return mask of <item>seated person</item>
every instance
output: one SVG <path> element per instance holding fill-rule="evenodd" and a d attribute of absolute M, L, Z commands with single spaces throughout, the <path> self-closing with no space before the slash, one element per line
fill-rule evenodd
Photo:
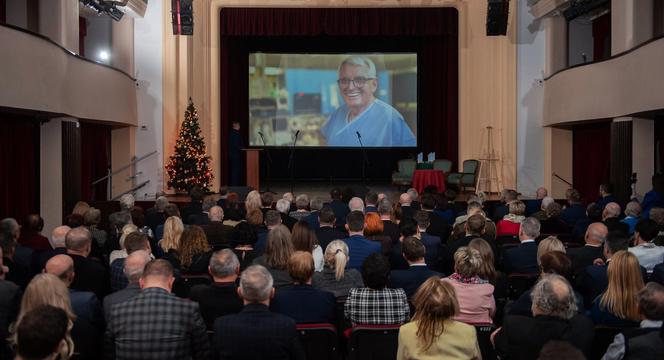
<path fill-rule="evenodd" d="M 197 275 L 207 274 L 212 251 L 206 237 L 205 233 L 201 227 L 196 225 L 188 225 L 181 235 L 179 257 L 182 273 L 186 274 Z"/>
<path fill-rule="evenodd" d="M 638 201 L 631 201 L 626 204 L 624 212 L 625 217 L 620 221 L 628 225 L 629 229 L 627 235 L 631 236 L 634 233 L 636 224 L 639 222 L 642 208 Z"/>
<path fill-rule="evenodd" d="M 460 311 L 455 320 L 470 324 L 481 323 L 493 323 L 492 319 L 496 309 L 495 300 L 493 296 L 494 286 L 490 284 L 489 279 L 483 279 L 478 276 L 482 267 L 482 258 L 478 250 L 467 247 L 462 247 L 455 252 L 454 257 L 454 266 L 455 272 L 448 277 L 441 280 L 450 283 L 454 289 L 460 306 Z"/>
<path fill-rule="evenodd" d="M 445 235 L 445 241 L 441 241 L 441 237 L 431 234 L 428 230 L 430 222 L 430 212 L 422 210 L 417 212 L 416 213 L 414 219 L 417 223 L 417 233 L 420 240 L 425 247 L 426 251 L 425 258 L 427 263 L 432 269 L 437 271 L 442 270 L 442 259 L 443 255 L 441 249 L 442 243 L 446 243 L 446 239 L 449 234 L 449 230 Z"/>
<path fill-rule="evenodd" d="M 588 226 L 584 236 L 585 245 L 582 247 L 568 249 L 567 254 L 572 263 L 574 273 L 578 275 L 588 266 L 592 265 L 595 260 L 602 257 L 603 251 L 603 244 L 607 237 L 608 233 L 607 227 L 602 222 L 594 222 Z"/>
<path fill-rule="evenodd" d="M 543 277 L 534 287 L 532 293 L 532 318 L 518 315 L 510 315 L 506 316 L 502 327 L 496 330 L 491 336 L 497 355 L 506 359 L 536 359 L 544 345 L 552 340 L 558 340 L 567 341 L 580 350 L 588 357 L 590 355 L 594 333 L 594 328 L 592 322 L 584 316 L 577 313 L 576 300 L 570 284 L 561 276 L 550 274 Z"/>
<path fill-rule="evenodd" d="M 613 343 L 609 346 L 602 360 L 614 360 L 640 358 L 646 358 L 659 359 L 664 358 L 664 340 L 661 334 L 662 320 L 664 320 L 664 287 L 661 285 L 650 281 L 638 294 L 638 311 L 641 316 L 640 329 L 627 329 L 615 336 Z"/>
<path fill-rule="evenodd" d="M 545 210 L 546 218 L 543 220 L 541 220 L 541 227 L 540 232 L 547 234 L 558 234 L 567 233 L 570 231 L 566 223 L 560 218 L 562 211 L 562 206 L 554 201 L 553 203 L 549 204 Z"/>
<path fill-rule="evenodd" d="M 279 225 L 268 233 L 267 244 L 264 255 L 257 257 L 253 262 L 254 265 L 261 265 L 268 269 L 272 276 L 275 288 L 291 285 L 292 280 L 287 270 L 288 260 L 294 251 L 290 232 L 284 225 Z"/>
<path fill-rule="evenodd" d="M 587 218 L 586 213 L 586 208 L 582 205 L 581 200 L 581 195 L 578 190 L 574 189 L 568 189 L 566 192 L 566 196 L 568 205 L 562 212 L 560 218 L 567 224 L 570 229 L 574 228 L 577 222 L 582 219 Z"/>
<path fill-rule="evenodd" d="M 530 274 L 538 272 L 537 255 L 537 246 L 535 239 L 540 235 L 540 221 L 533 217 L 529 217 L 522 221 L 518 236 L 520 241 L 520 245 L 505 252 L 504 259 L 504 266 L 507 273 L 528 273 Z"/>
<path fill-rule="evenodd" d="M 434 277 L 426 280 L 414 296 L 415 315 L 410 323 L 400 326 L 397 359 L 480 359 L 481 356 L 474 327 L 452 319 L 459 313 L 459 304 L 456 298 L 454 289 L 449 283 L 443 282 Z"/>
<path fill-rule="evenodd" d="M 345 303 L 344 315 L 355 325 L 364 325 L 368 324 L 375 325 L 402 324 L 409 320 L 410 313 L 406 295 L 403 289 L 393 289 L 385 288 L 389 280 L 390 267 L 388 261 L 379 253 L 372 253 L 364 262 L 361 270 L 366 288 L 352 288 Z"/>
<path fill-rule="evenodd" d="M 664 262 L 664 246 L 656 246 L 652 241 L 657 237 L 659 230 L 656 222 L 650 219 L 643 219 L 636 224 L 634 232 L 634 242 L 635 246 L 629 248 L 629 252 L 633 254 L 638 258 L 639 264 L 645 268 L 651 274 L 655 266 L 663 262 Z"/>
<path fill-rule="evenodd" d="M 424 246 L 421 241 L 414 237 L 408 237 L 402 241 L 402 256 L 408 263 L 410 267 L 406 270 L 392 270 L 390 278 L 390 288 L 402 288 L 410 299 L 413 296 L 421 284 L 429 278 L 433 276 L 440 276 L 441 274 L 429 269 L 425 260 L 425 255 L 426 251 Z"/>
<path fill-rule="evenodd" d="M 70 320 L 66 311 L 60 308 L 50 305 L 41 305 L 27 312 L 17 324 L 14 339 L 15 341 L 16 359 L 68 359 L 72 350 L 72 341 L 70 331 Z"/>
<path fill-rule="evenodd" d="M 273 312 L 280 313 L 290 317 L 298 323 L 333 323 L 334 319 L 336 300 L 333 293 L 314 288 L 311 284 L 314 271 L 314 261 L 311 253 L 304 251 L 296 251 L 291 256 L 288 263 L 288 271 L 293 281 L 293 285 L 284 287 L 277 290 L 270 307 Z"/>
<path fill-rule="evenodd" d="M 332 292 L 336 298 L 345 298 L 348 294 L 351 288 L 358 288 L 364 286 L 361 273 L 355 269 L 345 267 L 349 260 L 348 251 L 348 246 L 341 240 L 333 240 L 327 247 L 324 255 L 325 265 L 322 271 L 313 273 L 312 285 L 321 290 Z"/>
<path fill-rule="evenodd" d="M 498 221 L 496 225 L 497 231 L 497 236 L 514 235 L 518 235 L 521 223 L 525 218 L 525 205 L 522 201 L 518 200 L 514 200 L 507 204 L 508 210 L 509 208 L 509 213 L 505 215 Z"/>
<path fill-rule="evenodd" d="M 644 284 L 637 258 L 631 253 L 624 251 L 618 251 L 611 259 L 607 269 L 608 285 L 607 290 L 593 301 L 591 313 L 591 318 L 596 325 L 600 325 L 618 327 L 633 327 L 638 326 L 640 319 L 637 307 L 637 293 L 643 288 Z"/>

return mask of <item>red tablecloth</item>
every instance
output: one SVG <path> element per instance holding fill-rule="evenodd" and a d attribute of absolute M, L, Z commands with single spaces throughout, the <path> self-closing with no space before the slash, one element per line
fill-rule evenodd
<path fill-rule="evenodd" d="M 445 184 L 445 176 L 442 170 L 415 170 L 413 176 L 412 181 L 412 185 L 417 191 L 421 193 L 425 187 L 431 185 L 435 185 L 440 193 L 446 191 Z"/>

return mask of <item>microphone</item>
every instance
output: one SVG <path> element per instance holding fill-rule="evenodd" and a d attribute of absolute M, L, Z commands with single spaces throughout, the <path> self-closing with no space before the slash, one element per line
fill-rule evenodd
<path fill-rule="evenodd" d="M 297 138 L 300 132 L 300 130 L 297 130 L 295 134 L 295 138 Z"/>
<path fill-rule="evenodd" d="M 357 134 L 358 139 L 361 139 L 361 135 L 360 135 L 359 131 L 356 131 L 356 136 Z"/>
<path fill-rule="evenodd" d="M 262 138 L 264 136 L 262 132 L 260 131 L 258 131 L 258 133 Z"/>

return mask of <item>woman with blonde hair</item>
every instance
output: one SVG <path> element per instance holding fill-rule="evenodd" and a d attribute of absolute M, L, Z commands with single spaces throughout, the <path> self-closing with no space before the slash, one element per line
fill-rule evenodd
<path fill-rule="evenodd" d="M 431 277 L 422 284 L 412 300 L 416 310 L 414 317 L 410 322 L 401 326 L 399 333 L 397 359 L 480 359 L 481 355 L 477 340 L 475 327 L 454 320 L 460 311 L 454 287 L 447 282 L 441 281 L 436 277 Z"/>
<path fill-rule="evenodd" d="M 471 324 L 484 323 L 492 323 L 496 308 L 495 301 L 493 294 L 494 290 L 494 286 L 490 284 L 489 280 L 479 276 L 483 263 L 480 253 L 475 249 L 468 247 L 461 247 L 454 253 L 454 273 L 448 277 L 441 280 L 447 282 L 454 287 L 458 300 L 461 305 L 459 315 L 455 317 L 455 320 Z"/>
<path fill-rule="evenodd" d="M 179 253 L 179 258 L 183 273 L 196 275 L 208 273 L 208 266 L 212 252 L 204 231 L 200 226 L 191 225 L 184 230 L 181 237 Z"/>
<path fill-rule="evenodd" d="M 563 243 L 555 236 L 550 236 L 539 242 L 537 250 L 537 259 L 538 265 L 541 265 L 541 259 L 543 255 L 552 251 L 558 251 L 566 254 L 566 250 Z"/>
<path fill-rule="evenodd" d="M 253 210 L 260 210 L 262 206 L 261 197 L 259 192 L 255 190 L 252 190 L 252 191 L 248 193 L 246 198 L 245 201 L 245 209 L 247 214 L 251 212 Z"/>
<path fill-rule="evenodd" d="M 287 270 L 288 262 L 294 250 L 291 238 L 291 232 L 283 225 L 279 225 L 269 231 L 267 237 L 267 243 L 264 254 L 253 260 L 253 265 L 261 265 L 267 268 L 272 275 L 274 282 L 274 287 L 276 288 L 290 285 L 292 280 Z"/>
<path fill-rule="evenodd" d="M 312 284 L 314 287 L 331 292 L 338 298 L 347 296 L 351 288 L 360 288 L 364 287 L 361 273 L 357 269 L 346 268 L 349 258 L 349 250 L 347 244 L 341 240 L 335 240 L 329 243 L 324 253 L 325 265 L 322 271 L 314 273 Z"/>
<path fill-rule="evenodd" d="M 621 250 L 614 254 L 608 264 L 607 272 L 608 286 L 605 292 L 604 292 L 593 301 L 591 313 L 591 318 L 596 325 L 600 325 L 620 327 L 638 327 L 641 319 L 638 310 L 638 292 L 645 286 L 637 257 L 628 251 Z"/>
<path fill-rule="evenodd" d="M 83 217 L 84 217 L 85 213 L 91 208 L 89 204 L 87 202 L 83 201 L 78 201 L 75 205 L 72 211 L 72 214 L 79 215 Z"/>
<path fill-rule="evenodd" d="M 132 233 L 138 231 L 138 227 L 133 224 L 127 224 L 122 227 L 121 235 L 119 240 L 120 250 L 114 250 L 110 253 L 109 258 L 109 264 L 112 264 L 114 260 L 121 258 L 126 258 L 128 255 L 124 243 L 127 236 Z"/>
<path fill-rule="evenodd" d="M 179 255 L 181 237 L 184 230 L 184 225 L 179 217 L 175 216 L 168 217 L 164 224 L 163 238 L 158 243 L 159 247 L 164 255 L 160 257 L 169 261 L 174 267 L 178 269 L 180 268 Z"/>
<path fill-rule="evenodd" d="M 306 251 L 312 254 L 315 266 L 315 271 L 318 272 L 322 271 L 324 263 L 324 258 L 322 249 L 319 244 L 315 233 L 306 220 L 299 220 L 294 226 L 292 230 L 291 240 L 295 251 Z"/>

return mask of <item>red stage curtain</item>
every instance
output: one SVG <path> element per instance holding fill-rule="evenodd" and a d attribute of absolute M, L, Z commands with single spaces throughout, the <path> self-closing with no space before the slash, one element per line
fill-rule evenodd
<path fill-rule="evenodd" d="M 4 114 L 0 114 L 0 174 L 0 219 L 7 217 L 13 217 L 22 223 L 26 216 L 31 213 L 38 212 L 39 204 L 39 136 L 40 132 L 39 122 L 31 119 Z"/>
<path fill-rule="evenodd" d="M 573 128 L 573 180 L 574 188 L 580 191 L 585 203 L 587 203 L 598 200 L 598 193 L 599 185 L 604 182 L 608 182 L 610 178 L 610 152 L 611 122 L 600 122 L 586 125 L 578 125 Z"/>
<path fill-rule="evenodd" d="M 329 51 L 339 51 L 369 52 L 388 47 L 394 52 L 400 49 L 393 44 L 408 43 L 409 52 L 416 48 L 420 61 L 418 71 L 420 75 L 419 129 L 421 133 L 419 151 L 435 151 L 439 158 L 447 158 L 456 163 L 458 156 L 458 13 L 455 8 L 412 8 L 406 9 L 384 8 L 309 9 L 277 8 L 225 8 L 221 10 L 220 32 L 220 86 L 221 94 L 220 105 L 221 139 L 228 139 L 229 123 L 235 119 L 243 120 L 248 118 L 247 79 L 248 53 L 252 50 L 265 50 L 251 47 L 266 39 L 277 41 L 288 39 L 291 52 L 299 46 L 303 49 L 320 51 L 323 46 Z M 222 140 L 221 149 L 221 163 L 226 165 L 228 154 L 227 144 Z M 227 181 L 226 167 L 222 166 L 220 177 L 223 185 Z M 246 137 L 247 125 L 241 129 Z"/>
<path fill-rule="evenodd" d="M 111 135 L 111 126 L 105 125 L 86 123 L 80 123 L 81 131 L 81 199 L 86 201 L 95 200 L 106 200 L 106 181 L 97 184 L 94 189 L 94 193 L 91 185 L 92 181 L 101 178 L 107 174 L 107 170 L 111 163 L 110 149 Z"/>

